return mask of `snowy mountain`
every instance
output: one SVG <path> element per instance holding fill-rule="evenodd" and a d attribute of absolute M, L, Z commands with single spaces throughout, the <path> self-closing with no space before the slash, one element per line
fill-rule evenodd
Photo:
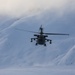
<path fill-rule="evenodd" d="M 75 64 L 75 55 L 74 57 L 75 51 L 75 46 L 71 48 L 64 56 L 59 63 L 59 64 L 63 65 L 62 64 L 68 65 Z"/>
<path fill-rule="evenodd" d="M 74 20 L 75 18 L 74 13 L 72 13 L 64 14 L 62 18 L 62 15 L 61 17 L 56 14 L 52 12 L 48 12 L 50 11 L 46 12 L 42 12 L 32 15 L 19 18 L 14 18 L 3 16 L 1 16 L 0 21 L 0 67 L 6 67 L 17 66 L 21 67 L 30 66 L 43 66 L 60 65 L 75 65 L 75 59 L 74 55 L 75 56 L 74 52 L 75 48 L 75 32 L 74 34 L 75 28 L 75 24 L 74 26 L 75 22 Z M 27 30 L 36 31 L 38 31 L 41 24 L 43 25 L 45 33 L 46 32 L 52 32 L 63 33 L 67 33 L 71 35 L 69 36 L 49 36 L 48 38 L 52 39 L 53 41 L 54 42 L 50 45 L 51 44 L 47 43 L 47 47 L 41 46 L 40 45 L 36 46 L 35 47 L 35 42 L 31 43 L 30 40 L 30 38 L 34 37 L 33 34 L 34 33 L 25 32 L 16 30 L 15 28 L 19 28 Z"/>

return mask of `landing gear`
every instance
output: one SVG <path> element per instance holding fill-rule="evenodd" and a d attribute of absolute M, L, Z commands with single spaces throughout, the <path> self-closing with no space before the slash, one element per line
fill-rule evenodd
<path fill-rule="evenodd" d="M 37 39 L 35 38 L 31 38 L 31 42 L 34 42 L 32 41 Z"/>
<path fill-rule="evenodd" d="M 52 44 L 52 40 L 48 39 L 46 39 L 48 43 L 49 42 L 51 44 Z"/>

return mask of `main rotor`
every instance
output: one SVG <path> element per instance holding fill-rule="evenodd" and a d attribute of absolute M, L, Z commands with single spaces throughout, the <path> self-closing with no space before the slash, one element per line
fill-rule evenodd
<path fill-rule="evenodd" d="M 39 32 L 31 31 L 22 29 L 16 28 L 15 29 L 20 31 L 24 31 L 28 32 L 35 33 L 43 35 L 43 34 L 50 35 L 68 35 L 70 34 L 58 33 L 47 33 L 43 32 L 43 29 L 42 24 L 39 29 L 41 31 Z"/>

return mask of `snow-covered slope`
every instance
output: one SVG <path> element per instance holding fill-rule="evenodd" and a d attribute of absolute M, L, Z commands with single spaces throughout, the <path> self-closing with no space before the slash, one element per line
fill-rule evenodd
<path fill-rule="evenodd" d="M 60 64 L 70 65 L 75 64 L 75 46 L 71 48 L 64 56 L 59 63 Z"/>
<path fill-rule="evenodd" d="M 48 13 L 44 12 L 44 13 L 37 14 L 24 17 L 17 19 L 12 18 L 8 17 L 4 17 L 2 18 L 4 19 L 0 18 L 0 65 L 1 67 L 18 66 L 24 67 L 27 66 L 46 66 L 50 65 L 63 64 L 63 65 L 68 63 L 69 65 L 69 63 L 74 65 L 75 61 L 74 55 L 75 57 L 73 50 L 74 52 L 74 47 L 73 47 L 75 43 L 74 44 L 75 37 L 74 39 L 75 32 L 74 34 L 75 25 L 73 25 L 75 22 L 73 19 L 75 19 L 75 17 L 69 14 L 65 14 L 64 17 L 65 18 L 57 16 L 57 14 L 49 12 Z M 49 36 L 48 38 L 52 39 L 53 40 L 53 44 L 51 46 L 48 42 L 47 45 L 47 47 L 41 46 L 40 45 L 36 46 L 35 47 L 35 42 L 31 43 L 30 40 L 30 38 L 34 37 L 33 34 L 33 33 L 19 31 L 15 30 L 15 28 L 19 28 L 27 30 L 35 31 L 39 31 L 38 30 L 41 24 L 43 24 L 44 30 L 46 32 L 68 33 L 71 35 L 69 36 Z M 68 17 L 69 15 L 69 19 Z"/>

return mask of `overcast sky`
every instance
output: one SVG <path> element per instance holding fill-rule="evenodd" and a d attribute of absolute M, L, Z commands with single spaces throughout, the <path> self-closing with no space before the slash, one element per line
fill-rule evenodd
<path fill-rule="evenodd" d="M 75 11 L 75 0 L 0 0 L 0 14 L 6 14 L 16 16 L 20 16 L 28 13 L 37 11 L 38 10 L 42 10 L 40 11 L 47 9 L 51 10 L 55 10 L 59 12 L 62 11 L 62 12 L 65 11 L 65 7 L 66 8 L 71 11 Z"/>

